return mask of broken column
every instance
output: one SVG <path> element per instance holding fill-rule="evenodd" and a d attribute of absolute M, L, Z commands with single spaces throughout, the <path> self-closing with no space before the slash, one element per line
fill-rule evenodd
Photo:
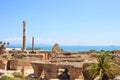
<path fill-rule="evenodd" d="M 26 50 L 26 21 L 23 21 L 23 50 Z"/>
<path fill-rule="evenodd" d="M 32 37 L 32 52 L 34 52 L 34 37 Z"/>

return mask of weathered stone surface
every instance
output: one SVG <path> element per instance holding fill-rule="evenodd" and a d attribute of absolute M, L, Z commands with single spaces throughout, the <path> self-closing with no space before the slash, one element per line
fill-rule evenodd
<path fill-rule="evenodd" d="M 48 58 L 49 60 L 55 57 L 56 56 L 56 52 L 52 51 L 47 52 L 48 54 Z"/>
<path fill-rule="evenodd" d="M 5 70 L 5 66 L 6 68 L 4 61 L 2 60 L 0 60 L 0 69 L 1 69 Z"/>
<path fill-rule="evenodd" d="M 44 63 L 31 63 L 34 70 L 35 75 L 38 77 L 40 77 L 43 71 L 44 71 L 45 74 L 48 79 L 56 79 L 58 76 L 58 69 L 61 68 L 67 68 L 68 70 L 69 75 L 70 73 L 70 79 L 72 80 L 77 79 L 81 77 L 82 77 L 82 80 L 84 80 L 82 73 L 82 68 L 80 67 L 76 67 L 68 65 L 60 64 L 45 63 Z"/>
<path fill-rule="evenodd" d="M 120 55 L 120 50 L 114 50 L 113 53 L 117 55 Z"/>
<path fill-rule="evenodd" d="M 9 65 L 7 66 L 10 66 L 10 70 L 22 69 L 20 68 L 24 67 L 30 67 L 31 66 L 30 61 L 26 60 L 9 60 Z"/>
<path fill-rule="evenodd" d="M 26 50 L 26 21 L 23 21 L 23 50 Z"/>
<path fill-rule="evenodd" d="M 9 65 L 8 66 L 10 70 L 17 70 L 18 61 L 16 60 L 12 60 L 8 61 Z"/>
<path fill-rule="evenodd" d="M 9 70 L 13 70 L 20 69 L 23 67 L 31 67 L 30 61 L 24 60 L 0 60 L 0 69 L 6 70 L 5 69 Z"/>
<path fill-rule="evenodd" d="M 53 46 L 52 52 L 53 51 L 57 53 L 61 53 L 61 49 L 57 43 Z"/>

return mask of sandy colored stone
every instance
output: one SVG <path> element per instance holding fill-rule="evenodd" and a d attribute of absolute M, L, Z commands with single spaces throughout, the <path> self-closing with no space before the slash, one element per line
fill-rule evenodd
<path fill-rule="evenodd" d="M 40 75 L 41 77 L 43 70 L 48 79 L 56 79 L 58 76 L 58 69 L 61 68 L 67 68 L 69 71 L 70 76 L 71 80 L 72 80 L 76 79 L 81 78 L 82 75 L 82 79 L 84 79 L 82 73 L 82 68 L 80 67 L 75 67 L 70 65 L 58 64 L 44 63 L 31 63 L 34 70 L 35 75 L 37 75 L 37 77 L 40 77 Z"/>
<path fill-rule="evenodd" d="M 59 45 L 57 43 L 53 46 L 52 51 L 53 51 L 57 53 L 61 53 L 61 49 Z"/>

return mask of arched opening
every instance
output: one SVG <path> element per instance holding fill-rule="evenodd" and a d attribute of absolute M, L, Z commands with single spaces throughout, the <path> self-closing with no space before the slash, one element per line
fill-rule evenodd
<path fill-rule="evenodd" d="M 70 80 L 70 76 L 68 72 L 70 71 L 66 68 L 59 68 L 58 71 L 58 79 L 61 80 Z"/>
<path fill-rule="evenodd" d="M 7 66 L 7 70 L 10 70 L 10 61 L 8 61 L 7 64 L 6 68 Z"/>

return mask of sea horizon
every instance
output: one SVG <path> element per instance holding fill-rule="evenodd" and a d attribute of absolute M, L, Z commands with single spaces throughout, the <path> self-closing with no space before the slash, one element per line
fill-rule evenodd
<path fill-rule="evenodd" d="M 64 45 L 60 46 L 61 49 L 65 51 L 77 51 L 75 52 L 82 51 L 87 51 L 94 50 L 98 51 L 103 50 L 107 51 L 110 50 L 108 51 L 116 50 L 120 50 L 120 46 L 97 46 L 99 45 L 93 46 L 81 46 L 71 45 L 67 46 L 69 45 Z M 34 46 L 34 49 L 37 50 L 42 50 L 51 51 L 53 47 L 53 45 L 38 45 Z M 22 49 L 22 46 L 20 45 L 10 45 L 8 46 L 7 47 L 7 48 L 14 49 Z M 32 48 L 32 46 L 28 45 L 25 47 L 29 50 L 33 49 Z"/>

